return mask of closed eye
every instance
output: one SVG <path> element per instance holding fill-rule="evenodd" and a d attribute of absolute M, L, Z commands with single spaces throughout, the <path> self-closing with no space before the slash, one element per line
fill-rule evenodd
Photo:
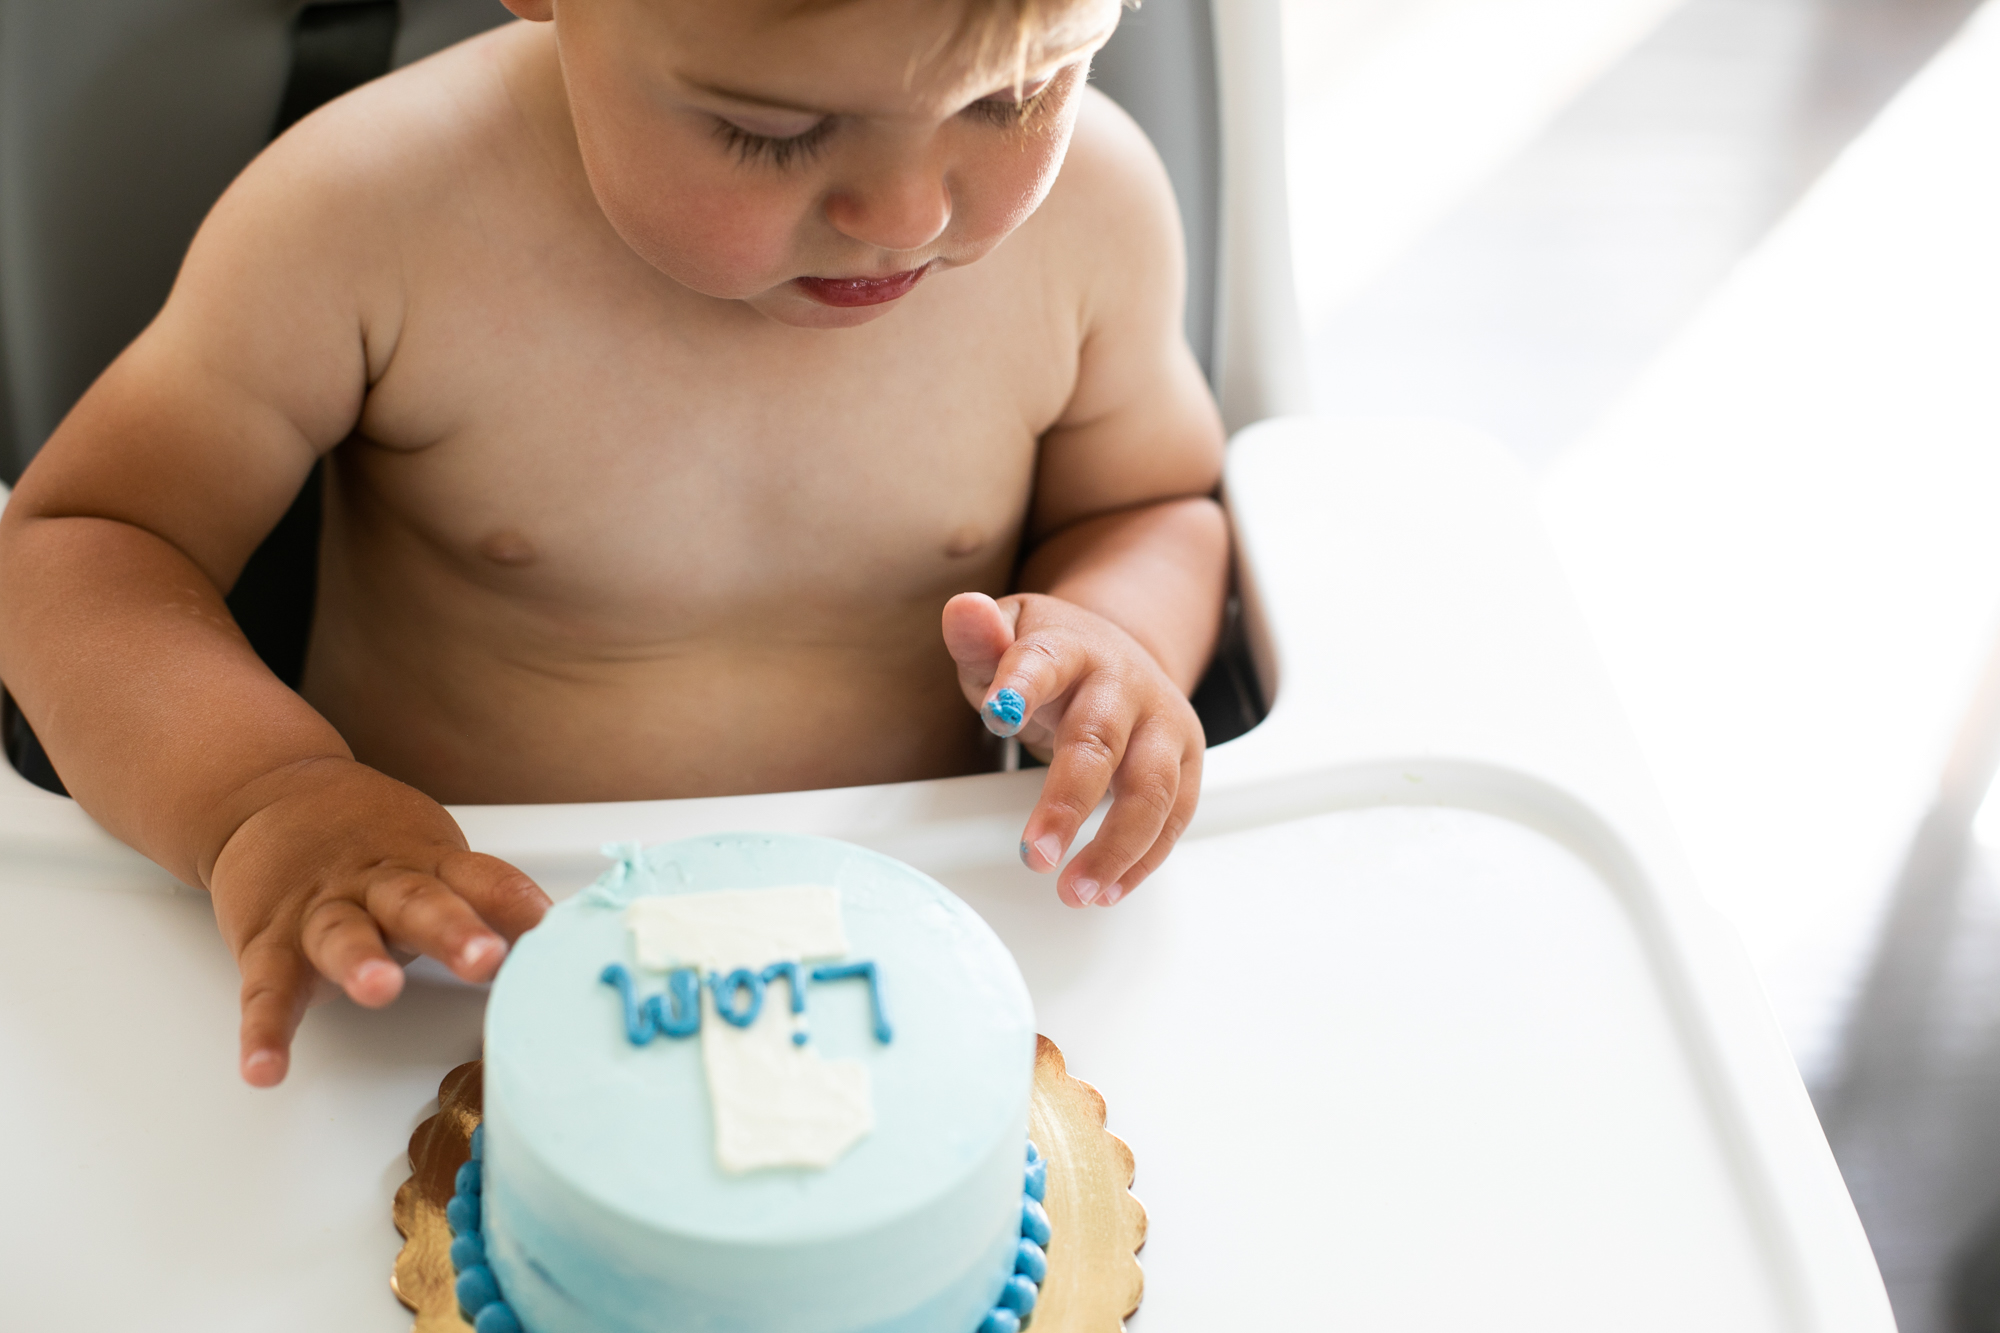
<path fill-rule="evenodd" d="M 1009 93 L 995 94 L 968 104 L 963 113 L 1002 127 L 1014 127 L 1024 124 L 1032 118 L 1042 105 L 1054 81 L 1045 78 L 1017 97 Z"/>
<path fill-rule="evenodd" d="M 786 137 L 776 137 L 757 134 L 725 119 L 717 118 L 714 132 L 716 137 L 745 164 L 764 163 L 780 169 L 808 160 L 822 147 L 833 126 L 833 117 L 825 117 L 802 133 Z"/>

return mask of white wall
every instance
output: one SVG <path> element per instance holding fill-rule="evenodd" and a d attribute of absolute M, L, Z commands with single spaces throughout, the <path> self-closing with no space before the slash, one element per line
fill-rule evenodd
<path fill-rule="evenodd" d="M 1309 331 L 1531 140 L 1573 97 L 1656 26 L 1681 0 L 1284 0 L 1292 233 L 1303 314 Z"/>

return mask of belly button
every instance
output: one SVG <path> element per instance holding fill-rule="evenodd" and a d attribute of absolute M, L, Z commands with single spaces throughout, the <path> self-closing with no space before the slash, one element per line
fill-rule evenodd
<path fill-rule="evenodd" d="M 479 542 L 477 548 L 480 555 L 494 563 L 506 566 L 524 566 L 533 562 L 537 554 L 526 538 L 517 532 L 504 530 L 487 536 Z"/>

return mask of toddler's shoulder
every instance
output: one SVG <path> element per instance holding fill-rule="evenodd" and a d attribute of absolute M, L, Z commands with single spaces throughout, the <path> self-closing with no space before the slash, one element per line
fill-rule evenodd
<path fill-rule="evenodd" d="M 299 231 L 338 231 L 352 237 L 419 220 L 429 206 L 448 204 L 506 150 L 506 121 L 520 119 L 507 87 L 508 30 L 502 29 L 476 38 L 373 81 L 311 113 L 281 135 L 245 170 L 223 201 L 222 211 L 249 211 L 268 224 L 288 222 Z"/>
<path fill-rule="evenodd" d="M 283 347 L 290 360 L 343 353 L 360 330 L 368 382 L 376 382 L 393 357 L 414 285 L 447 270 L 452 246 L 485 220 L 517 217 L 534 148 L 511 90 L 518 36 L 504 27 L 371 82 L 305 116 L 265 149 L 236 179 L 204 220 L 186 256 L 154 339 L 164 345 L 202 346 L 238 365 L 267 362 Z"/>
<path fill-rule="evenodd" d="M 1171 206 L 1172 188 L 1159 154 L 1135 119 L 1107 95 L 1093 86 L 1085 89 L 1064 175 L 1070 179 L 1070 165 L 1078 168 L 1074 182 L 1085 189 L 1119 192 L 1130 202 L 1146 197 Z"/>
<path fill-rule="evenodd" d="M 1095 88 L 1086 90 L 1067 158 L 1043 210 L 1053 253 L 1074 259 L 1076 271 L 1092 286 L 1126 277 L 1155 283 L 1163 273 L 1172 275 L 1176 288 L 1184 267 L 1184 240 L 1178 208 L 1168 174 L 1155 148 L 1131 115 Z"/>

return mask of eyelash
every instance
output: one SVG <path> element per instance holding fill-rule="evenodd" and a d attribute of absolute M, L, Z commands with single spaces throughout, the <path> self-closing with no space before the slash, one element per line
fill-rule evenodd
<path fill-rule="evenodd" d="M 799 135 L 781 138 L 755 134 L 725 120 L 717 120 L 715 136 L 744 163 L 764 162 L 781 169 L 801 160 L 809 160 L 822 146 L 832 127 L 832 118 L 828 117 Z"/>
<path fill-rule="evenodd" d="M 801 161 L 809 161 L 820 150 L 832 127 L 833 117 L 828 117 L 801 134 L 782 138 L 755 134 L 727 120 L 716 120 L 715 136 L 745 164 L 763 162 L 781 170 Z M 1049 90 L 1046 86 L 1034 94 L 1017 102 L 998 98 L 986 98 L 969 104 L 965 110 L 977 118 L 1002 128 L 1018 127 L 1032 118 Z"/>
<path fill-rule="evenodd" d="M 987 122 L 1003 128 L 1018 127 L 1032 118 L 1049 92 L 1052 84 L 1046 84 L 1033 94 L 1016 102 L 1000 98 L 986 98 L 969 104 L 965 111 Z"/>

